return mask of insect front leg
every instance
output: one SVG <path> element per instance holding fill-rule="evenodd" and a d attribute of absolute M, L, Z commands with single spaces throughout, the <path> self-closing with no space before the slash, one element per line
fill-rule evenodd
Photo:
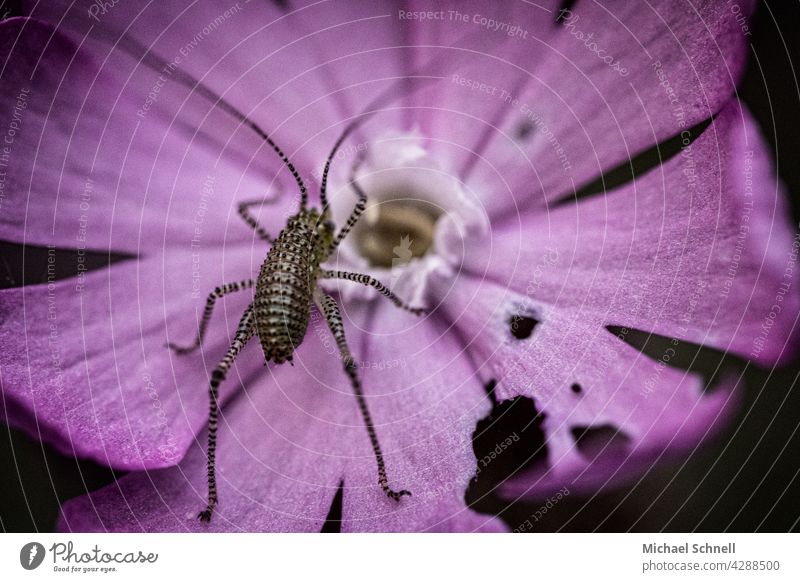
<path fill-rule="evenodd" d="M 260 225 L 254 216 L 250 212 L 250 207 L 261 206 L 273 203 L 277 201 L 277 197 L 270 199 L 260 199 L 240 202 L 238 208 L 238 212 L 241 218 L 255 231 L 259 238 L 272 244 L 273 239 L 263 226 Z"/>
<path fill-rule="evenodd" d="M 207 460 L 208 500 L 206 508 L 197 515 L 201 521 L 209 522 L 214 509 L 218 502 L 215 468 L 219 407 L 219 386 L 224 380 L 240 351 L 253 336 L 256 330 L 253 304 L 251 303 L 246 310 L 241 319 L 233 340 L 226 354 L 212 373 L 209 385 L 209 391 L 210 403 L 208 429 Z"/>
<path fill-rule="evenodd" d="M 356 397 L 360 411 L 366 426 L 378 467 L 378 482 L 385 494 L 394 500 L 398 500 L 405 495 L 412 495 L 408 490 L 395 491 L 389 487 L 383 456 L 371 416 L 369 412 L 357 372 L 357 367 L 346 342 L 344 327 L 338 306 L 333 298 L 316 288 L 314 295 L 314 299 L 317 306 L 324 315 L 337 344 L 344 365 L 344 369 L 350 379 L 352 387 Z"/>
<path fill-rule="evenodd" d="M 322 270 L 320 274 L 321 278 L 346 280 L 360 283 L 366 286 L 370 286 L 376 289 L 380 293 L 391 300 L 395 305 L 416 315 L 422 315 L 428 312 L 424 309 L 411 307 L 404 302 L 377 279 L 369 275 L 351 272 L 334 270 Z"/>
<path fill-rule="evenodd" d="M 170 342 L 166 345 L 178 355 L 185 355 L 199 348 L 204 339 L 209 322 L 212 314 L 216 299 L 231 293 L 252 288 L 255 284 L 254 279 L 243 280 L 243 281 L 226 284 L 216 288 L 209 294 L 201 321 L 196 339 L 192 344 L 182 347 Z"/>
<path fill-rule="evenodd" d="M 354 208 L 347 220 L 345 224 L 340 230 L 333 242 L 331 246 L 331 252 L 336 249 L 341 242 L 349 233 L 355 225 L 360 217 L 366 209 L 367 200 L 367 196 L 357 183 L 354 177 L 352 177 L 350 182 L 358 195 L 358 199 Z"/>

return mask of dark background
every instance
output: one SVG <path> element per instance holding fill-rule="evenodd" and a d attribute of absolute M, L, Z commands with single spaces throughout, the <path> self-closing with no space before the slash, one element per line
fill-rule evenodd
<path fill-rule="evenodd" d="M 562 500 L 533 526 L 532 531 L 798 531 L 800 516 L 800 387 L 798 381 L 800 362 L 776 371 L 760 370 L 733 358 L 724 358 L 726 365 L 744 371 L 745 393 L 742 409 L 726 434 L 681 465 L 665 465 L 633 484 L 587 499 L 572 495 Z M 798 1 L 763 1 L 753 23 L 752 50 L 748 71 L 740 89 L 740 97 L 749 105 L 775 151 L 778 171 L 790 194 L 794 224 L 798 223 L 800 204 L 800 168 L 796 144 L 800 130 L 800 96 L 794 64 L 798 58 L 800 11 Z M 60 455 L 49 448 L 0 423 L 0 531 L 52 531 L 61 501 L 101 487 L 115 478 L 109 469 Z M 521 414 L 503 414 L 504 424 L 495 423 L 489 434 L 506 435 L 516 429 L 512 423 L 525 421 L 524 448 L 505 455 L 506 467 L 495 464 L 494 475 L 482 470 L 480 483 L 474 484 L 467 496 L 476 510 L 501 514 L 512 529 L 531 517 L 541 503 L 518 503 L 510 507 L 483 493 L 531 455 L 539 437 L 537 423 L 530 423 L 530 411 L 518 406 Z M 23 250 L 15 245 L 0 243 L 0 288 L 44 281 L 46 254 L 29 248 L 24 254 L 26 269 L 22 270 Z M 56 261 L 64 275 L 75 271 L 74 258 L 63 252 Z M 722 355 L 702 349 L 701 368 L 713 369 Z M 18 10 L 14 2 L 0 0 L 0 16 L 15 15 Z M 325 531 L 336 531 L 337 506 L 333 508 Z M 109 257 L 93 257 L 94 267 L 108 263 Z M 683 355 L 686 362 L 692 361 L 692 353 Z M 486 442 L 497 442 L 490 435 Z"/>

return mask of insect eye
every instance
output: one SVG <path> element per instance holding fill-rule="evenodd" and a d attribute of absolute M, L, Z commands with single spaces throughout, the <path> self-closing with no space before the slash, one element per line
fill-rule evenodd
<path fill-rule="evenodd" d="M 335 223 L 331 220 L 325 220 L 323 224 L 324 228 L 332 233 L 335 229 Z"/>

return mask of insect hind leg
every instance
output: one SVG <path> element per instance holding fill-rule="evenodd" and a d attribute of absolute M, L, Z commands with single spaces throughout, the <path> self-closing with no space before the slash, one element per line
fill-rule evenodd
<path fill-rule="evenodd" d="M 216 288 L 209 294 L 195 341 L 191 344 L 187 346 L 180 346 L 171 342 L 166 345 L 178 355 L 184 355 L 190 353 L 199 348 L 204 340 L 209 322 L 212 315 L 216 299 L 220 298 L 231 293 L 251 288 L 255 285 L 254 279 L 248 279 L 243 281 L 226 284 Z"/>
<path fill-rule="evenodd" d="M 253 304 L 251 303 L 246 310 L 241 319 L 233 340 L 226 354 L 212 373 L 209 385 L 209 397 L 210 401 L 208 429 L 207 456 L 207 469 L 208 495 L 206 508 L 197 515 L 202 522 L 209 522 L 214 509 L 218 502 L 218 496 L 216 480 L 216 453 L 219 410 L 219 388 L 240 351 L 253 336 L 255 332 L 255 321 Z"/>
<path fill-rule="evenodd" d="M 344 369 L 350 379 L 353 390 L 371 442 L 378 469 L 378 482 L 385 494 L 389 497 L 397 501 L 404 496 L 411 496 L 410 492 L 406 490 L 395 491 L 389 487 L 383 456 L 371 416 L 369 412 L 358 375 L 355 362 L 347 344 L 341 316 L 338 306 L 333 298 L 317 289 L 314 296 L 315 303 L 325 316 L 332 334 L 335 340 L 344 364 Z"/>

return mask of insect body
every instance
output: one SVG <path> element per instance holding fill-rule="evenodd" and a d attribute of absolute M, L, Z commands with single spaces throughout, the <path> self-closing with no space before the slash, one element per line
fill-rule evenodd
<path fill-rule="evenodd" d="M 327 258 L 333 239 L 331 229 L 321 222 L 319 214 L 312 210 L 302 212 L 289 220 L 287 225 L 274 242 L 261 268 L 256 286 L 255 300 L 253 304 L 256 328 L 266 360 L 281 363 L 291 360 L 294 349 L 302 342 L 308 324 L 310 296 L 320 272 L 320 263 Z"/>
<path fill-rule="evenodd" d="M 378 468 L 378 483 L 386 495 L 396 500 L 411 493 L 406 490 L 395 491 L 389 487 L 383 456 L 357 373 L 356 365 L 347 344 L 343 325 L 337 302 L 317 285 L 320 278 L 342 279 L 370 286 L 402 308 L 420 316 L 424 310 L 409 307 L 380 282 L 369 275 L 324 269 L 321 265 L 331 255 L 356 223 L 366 207 L 367 196 L 354 179 L 359 161 L 352 170 L 351 183 L 359 198 L 345 225 L 338 232 L 331 218 L 325 191 L 331 161 L 344 140 L 360 122 L 352 122 L 338 139 L 325 165 L 320 193 L 321 209 L 309 208 L 306 190 L 301 178 L 280 148 L 256 125 L 205 87 L 200 93 L 215 99 L 216 104 L 248 126 L 270 145 L 294 176 L 301 193 L 300 211 L 288 220 L 285 227 L 274 240 L 250 213 L 252 207 L 270 203 L 267 199 L 244 202 L 239 205 L 239 214 L 256 232 L 260 238 L 272 244 L 256 280 L 249 279 L 220 286 L 209 295 L 196 339 L 191 345 L 184 347 L 168 344 L 177 354 L 186 354 L 198 348 L 203 341 L 216 299 L 230 293 L 255 288 L 254 298 L 243 314 L 229 349 L 210 376 L 210 402 L 207 458 L 208 504 L 198 517 L 203 521 L 209 521 L 218 500 L 216 481 L 216 446 L 219 410 L 218 388 L 241 350 L 254 335 L 258 335 L 266 361 L 280 364 L 292 360 L 293 353 L 303 340 L 307 328 L 312 302 L 324 314 L 338 347 L 345 371 L 349 378 L 372 445 Z"/>

